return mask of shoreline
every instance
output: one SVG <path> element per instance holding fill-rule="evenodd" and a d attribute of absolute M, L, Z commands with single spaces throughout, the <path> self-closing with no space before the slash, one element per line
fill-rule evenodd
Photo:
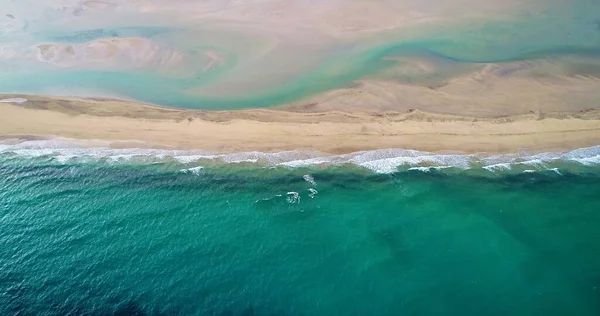
<path fill-rule="evenodd" d="M 0 103 L 0 135 L 3 139 L 21 137 L 62 137 L 83 140 L 102 140 L 111 143 L 111 147 L 203 150 L 227 153 L 248 151 L 273 152 L 308 149 L 331 154 L 342 154 L 367 150 L 399 148 L 433 152 L 447 151 L 465 153 L 485 152 L 492 154 L 513 153 L 523 149 L 532 152 L 556 152 L 600 145 L 600 109 L 572 112 L 530 113 L 521 115 L 484 118 L 431 113 L 415 110 L 404 112 L 339 112 L 296 112 L 283 109 L 264 109 L 221 111 L 182 110 L 113 99 L 92 99 L 22 95 L 3 95 L 0 99 L 27 98 L 22 104 Z"/>

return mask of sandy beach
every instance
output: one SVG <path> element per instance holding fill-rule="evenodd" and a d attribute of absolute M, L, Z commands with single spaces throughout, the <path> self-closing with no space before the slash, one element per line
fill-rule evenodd
<path fill-rule="evenodd" d="M 0 105 L 0 137 L 61 137 L 105 141 L 116 147 L 158 147 L 207 150 L 223 152 L 311 149 L 332 153 L 388 148 L 468 152 L 560 151 L 600 144 L 600 70 L 597 7 L 587 1 L 576 4 L 529 0 L 491 1 L 464 0 L 457 4 L 439 0 L 278 1 L 274 0 L 207 1 L 167 0 L 130 1 L 120 0 L 87 1 L 55 0 L 40 2 L 25 0 L 6 4 L 0 23 L 3 40 L 0 51 L 0 93 Z M 1 102 L 20 97 L 27 102 Z"/>
<path fill-rule="evenodd" d="M 479 118 L 428 113 L 417 110 L 402 112 L 335 112 L 303 113 L 280 110 L 200 111 L 164 108 L 126 101 L 24 96 L 20 96 L 28 101 L 21 103 L 0 103 L 0 134 L 4 140 L 12 138 L 55 137 L 107 141 L 110 147 L 197 149 L 220 152 L 260 151 L 267 152 L 301 149 L 312 149 L 328 153 L 340 153 L 389 148 L 404 148 L 435 152 L 448 151 L 468 153 L 475 152 L 504 153 L 525 150 L 536 152 L 568 150 L 600 144 L 600 110 L 592 110 L 573 112 L 532 113 L 514 116 Z M 19 96 L 3 96 L 3 100 Z"/>

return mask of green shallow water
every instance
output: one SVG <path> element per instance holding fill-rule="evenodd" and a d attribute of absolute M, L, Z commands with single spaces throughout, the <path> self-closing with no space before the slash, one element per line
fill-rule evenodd
<path fill-rule="evenodd" d="M 45 315 L 84 314 L 309 315 L 593 315 L 600 313 L 600 176 L 598 167 L 585 167 L 576 172 L 542 172 L 483 176 L 466 172 L 433 172 L 407 171 L 383 175 L 348 166 L 295 169 L 262 167 L 253 165 L 215 165 L 193 173 L 179 173 L 180 166 L 167 163 L 150 164 L 90 162 L 60 164 L 43 158 L 29 159 L 14 157 L 0 161 L 0 314 Z"/>

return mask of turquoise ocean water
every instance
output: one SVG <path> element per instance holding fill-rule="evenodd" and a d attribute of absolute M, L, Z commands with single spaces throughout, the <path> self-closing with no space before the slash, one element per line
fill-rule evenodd
<path fill-rule="evenodd" d="M 593 147 L 560 154 L 528 155 L 524 153 L 506 156 L 434 154 L 403 150 L 386 150 L 334 156 L 311 152 L 257 153 L 215 155 L 199 152 L 93 148 L 82 148 L 65 141 L 28 141 L 0 146 L 0 315 L 105 315 L 109 314 L 258 315 L 599 315 L 600 307 L 600 147 Z"/>
<path fill-rule="evenodd" d="M 183 151 L 89 148 L 70 140 L 36 141 L 0 141 L 0 315 L 536 315 L 600 315 L 600 146 L 563 153 L 492 155 L 435 154 L 401 149 L 383 150 L 336 156 L 315 152 L 213 154 L 200 151 Z M 351 85 L 355 80 L 384 78 L 425 85 L 492 62 L 582 60 L 580 68 L 565 70 L 564 76 L 600 77 L 596 61 L 600 54 L 600 7 L 597 0 L 531 1 L 540 9 L 513 13 L 508 17 L 386 32 L 368 39 L 307 48 L 301 43 L 282 41 L 285 48 L 262 57 L 260 37 L 244 38 L 244 33 L 215 33 L 216 28 L 162 26 L 105 21 L 88 30 L 60 18 L 64 11 L 46 11 L 38 18 L 27 16 L 28 9 L 13 12 L 0 23 L 0 93 L 16 93 L 119 97 L 181 108 L 228 109 L 274 106 Z M 97 39 L 140 38 L 190 57 L 184 72 L 165 75 L 159 67 L 75 67 L 60 66 L 37 59 L 36 44 L 83 44 Z M 431 62 L 434 74 L 394 74 L 395 58 Z M 226 61 L 216 68 L 206 68 L 206 52 L 214 53 Z M 248 88 L 258 81 L 260 89 Z"/>

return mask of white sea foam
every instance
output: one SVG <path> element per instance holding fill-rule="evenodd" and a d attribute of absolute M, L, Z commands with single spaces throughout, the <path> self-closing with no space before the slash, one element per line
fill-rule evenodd
<path fill-rule="evenodd" d="M 308 190 L 309 192 L 309 196 L 310 198 L 314 198 L 318 193 L 318 191 L 313 188 L 309 188 Z"/>
<path fill-rule="evenodd" d="M 129 161 L 137 155 L 133 154 L 118 154 L 116 155 L 112 155 L 108 157 L 109 160 L 113 162 L 125 161 Z"/>
<path fill-rule="evenodd" d="M 142 149 L 131 148 L 121 149 L 110 148 L 111 143 L 100 141 L 80 141 L 71 139 L 57 138 L 56 139 L 19 141 L 13 139 L 0 141 L 0 155 L 8 155 L 26 158 L 48 158 L 58 163 L 64 164 L 80 161 L 95 161 L 111 163 L 144 163 L 171 162 L 185 164 L 202 163 L 206 168 L 205 161 L 210 164 L 229 163 L 247 163 L 270 167 L 302 168 L 325 164 L 330 165 L 351 164 L 365 168 L 377 173 L 392 173 L 405 170 L 415 170 L 426 172 L 448 168 L 479 170 L 483 169 L 493 173 L 534 171 L 570 168 L 574 166 L 593 166 L 600 165 L 600 146 L 579 149 L 562 153 L 545 153 L 530 155 L 519 153 L 503 155 L 469 154 L 470 155 L 432 153 L 413 150 L 393 149 L 366 151 L 340 155 L 329 155 L 314 151 L 288 151 L 276 153 L 246 152 L 228 154 L 216 153 L 194 150 L 189 151 L 181 150 Z M 316 183 L 310 174 L 305 174 L 304 180 L 316 187 Z"/>
<path fill-rule="evenodd" d="M 289 167 L 295 168 L 300 167 L 304 167 L 329 163 L 333 162 L 329 158 L 323 157 L 316 157 L 318 158 L 305 159 L 295 160 L 283 162 L 279 163 L 279 165 Z"/>
<path fill-rule="evenodd" d="M 502 171 L 510 170 L 511 168 L 511 164 L 509 163 L 499 163 L 497 164 L 490 165 L 486 166 L 483 166 L 482 168 L 491 172 Z"/>
<path fill-rule="evenodd" d="M 76 156 L 72 155 L 59 155 L 54 158 L 58 161 L 58 162 L 62 164 L 66 164 L 72 159 L 76 158 Z"/>
<path fill-rule="evenodd" d="M 8 98 L 6 99 L 2 99 L 1 98 L 0 103 L 14 103 L 21 104 L 27 102 L 28 100 L 24 98 Z"/>
<path fill-rule="evenodd" d="M 400 167 L 433 166 L 445 166 L 463 169 L 469 168 L 472 155 L 444 154 L 437 154 L 413 150 L 395 149 L 387 149 L 385 150 L 379 150 L 350 154 L 349 162 L 359 165 L 372 170 L 378 173 L 388 173 L 395 172 Z"/>
<path fill-rule="evenodd" d="M 419 171 L 427 173 L 432 171 L 430 170 L 439 170 L 448 168 L 452 168 L 449 166 L 434 166 L 436 167 L 430 166 L 425 166 L 421 167 L 412 167 L 407 170 L 412 171 Z"/>
<path fill-rule="evenodd" d="M 313 186 L 317 186 L 317 184 L 314 179 L 310 174 L 307 174 L 303 176 L 303 179 L 307 182 L 313 185 Z"/>
<path fill-rule="evenodd" d="M 228 162 L 230 163 L 257 163 L 258 161 L 258 159 L 238 159 L 240 160 L 234 160 Z"/>
<path fill-rule="evenodd" d="M 291 192 L 287 192 L 287 199 L 286 197 L 287 202 L 292 204 L 296 204 L 300 203 L 300 196 L 298 192 L 293 192 L 293 191 Z"/>
<path fill-rule="evenodd" d="M 202 170 L 205 168 L 201 166 L 197 166 L 197 167 L 188 168 L 184 169 L 181 169 L 180 172 L 185 173 L 190 173 L 195 175 L 199 175 Z"/>
<path fill-rule="evenodd" d="M 198 161 L 202 159 L 214 159 L 213 156 L 201 155 L 179 155 L 172 157 L 176 160 L 181 163 L 190 163 Z"/>
<path fill-rule="evenodd" d="M 570 160 L 576 161 L 582 164 L 587 165 L 593 165 L 600 164 L 600 155 L 598 155 L 591 157 L 577 158 L 573 158 Z"/>
<path fill-rule="evenodd" d="M 536 167 L 541 168 L 543 168 L 545 164 L 545 162 L 540 159 L 530 159 L 532 160 L 528 160 L 517 163 L 519 164 Z"/>

